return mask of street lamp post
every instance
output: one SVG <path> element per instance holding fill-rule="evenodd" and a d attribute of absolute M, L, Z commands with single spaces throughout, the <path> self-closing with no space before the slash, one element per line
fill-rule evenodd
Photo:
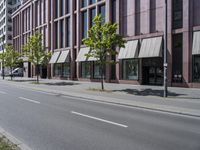
<path fill-rule="evenodd" d="M 167 0 L 163 0 L 165 1 L 164 8 L 164 64 L 163 62 L 164 70 L 164 90 L 163 97 L 167 97 L 168 96 L 168 92 L 167 77 L 167 69 L 168 65 L 167 60 L 167 48 L 168 50 L 167 45 L 167 25 L 168 27 L 167 21 L 168 17 L 167 19 L 167 11 L 168 13 L 167 8 Z"/>
<path fill-rule="evenodd" d="M 4 62 L 5 64 L 4 60 L 5 62 L 4 58 L 3 56 L 2 65 L 2 71 L 3 81 L 5 77 L 5 65 Z M 3 55 L 4 53 L 4 45 L 5 35 L 3 35 L 2 38 L 3 44 L 2 49 L 3 47 Z"/>

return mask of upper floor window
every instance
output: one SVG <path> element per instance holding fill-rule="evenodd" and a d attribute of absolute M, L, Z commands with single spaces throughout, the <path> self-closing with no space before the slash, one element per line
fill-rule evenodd
<path fill-rule="evenodd" d="M 87 0 L 82 0 L 82 8 L 87 6 Z"/>
<path fill-rule="evenodd" d="M 55 11 L 55 18 L 58 18 L 59 16 L 59 0 L 55 0 L 55 9 L 54 7 Z"/>
<path fill-rule="evenodd" d="M 173 22 L 173 29 L 175 29 L 182 28 L 183 24 L 183 0 L 173 0 L 173 20 L 172 18 Z"/>
<path fill-rule="evenodd" d="M 87 36 L 87 24 L 88 26 L 87 21 L 87 11 L 83 12 L 82 13 L 82 38 L 86 38 Z"/>
<path fill-rule="evenodd" d="M 90 10 L 90 27 L 92 27 L 94 23 L 93 21 L 96 15 L 96 9 L 94 8 Z"/>
<path fill-rule="evenodd" d="M 105 5 L 101 5 L 99 8 L 99 14 L 103 15 L 102 16 L 102 23 L 103 25 L 106 21 L 106 18 Z"/>
<path fill-rule="evenodd" d="M 92 4 L 96 3 L 96 0 L 89 0 L 89 4 Z"/>
<path fill-rule="evenodd" d="M 64 48 L 64 20 L 61 20 L 60 23 L 60 48 Z"/>
<path fill-rule="evenodd" d="M 70 0 L 66 0 L 65 3 L 66 10 L 66 14 L 68 14 L 70 11 Z M 76 5 L 75 6 L 76 8 Z"/>
<path fill-rule="evenodd" d="M 111 13 L 112 17 L 112 23 L 115 23 L 116 21 L 116 0 L 112 0 L 112 15 Z"/>
<path fill-rule="evenodd" d="M 64 0 L 60 0 L 60 16 L 63 16 L 65 12 L 64 7 L 65 9 L 64 4 Z"/>

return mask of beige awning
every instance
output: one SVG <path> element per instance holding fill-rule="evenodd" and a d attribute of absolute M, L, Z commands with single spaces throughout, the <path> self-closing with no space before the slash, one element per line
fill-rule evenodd
<path fill-rule="evenodd" d="M 60 55 L 60 52 L 54 52 L 49 62 L 49 64 L 53 64 L 56 63 Z"/>
<path fill-rule="evenodd" d="M 139 58 L 143 58 L 158 57 L 162 57 L 162 37 L 157 37 L 153 38 L 143 39 L 142 42 L 141 48 L 139 54 Z"/>
<path fill-rule="evenodd" d="M 62 51 L 56 63 L 62 63 L 69 62 L 69 50 L 65 50 L 67 51 Z"/>
<path fill-rule="evenodd" d="M 194 32 L 193 39 L 193 43 L 192 54 L 195 55 L 199 55 L 200 53 L 200 31 L 196 32 Z"/>
<path fill-rule="evenodd" d="M 138 56 L 138 40 L 132 40 L 134 41 L 129 41 L 125 44 L 125 48 L 121 48 L 118 56 L 118 59 L 122 59 L 137 58 Z"/>
<path fill-rule="evenodd" d="M 88 57 L 84 55 L 87 54 L 90 52 L 90 48 L 88 47 L 84 48 L 81 48 L 78 54 L 76 61 L 78 62 L 91 61 L 97 61 L 97 59 L 93 57 Z"/>

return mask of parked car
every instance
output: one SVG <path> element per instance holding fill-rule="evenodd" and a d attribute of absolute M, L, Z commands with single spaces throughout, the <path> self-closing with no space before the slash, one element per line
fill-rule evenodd
<path fill-rule="evenodd" d="M 15 77 L 23 77 L 23 68 L 16 68 L 12 71 L 12 75 L 10 72 L 9 76 L 13 75 L 11 76 Z"/>

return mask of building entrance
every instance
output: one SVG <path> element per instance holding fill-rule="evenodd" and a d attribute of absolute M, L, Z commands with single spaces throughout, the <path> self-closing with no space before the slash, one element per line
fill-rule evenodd
<path fill-rule="evenodd" d="M 142 80 L 143 78 L 142 83 L 145 85 L 163 85 L 163 74 L 162 59 L 160 58 L 155 58 L 151 59 L 147 58 L 149 59 L 145 59 L 143 60 L 142 73 L 142 77 L 143 75 Z"/>

